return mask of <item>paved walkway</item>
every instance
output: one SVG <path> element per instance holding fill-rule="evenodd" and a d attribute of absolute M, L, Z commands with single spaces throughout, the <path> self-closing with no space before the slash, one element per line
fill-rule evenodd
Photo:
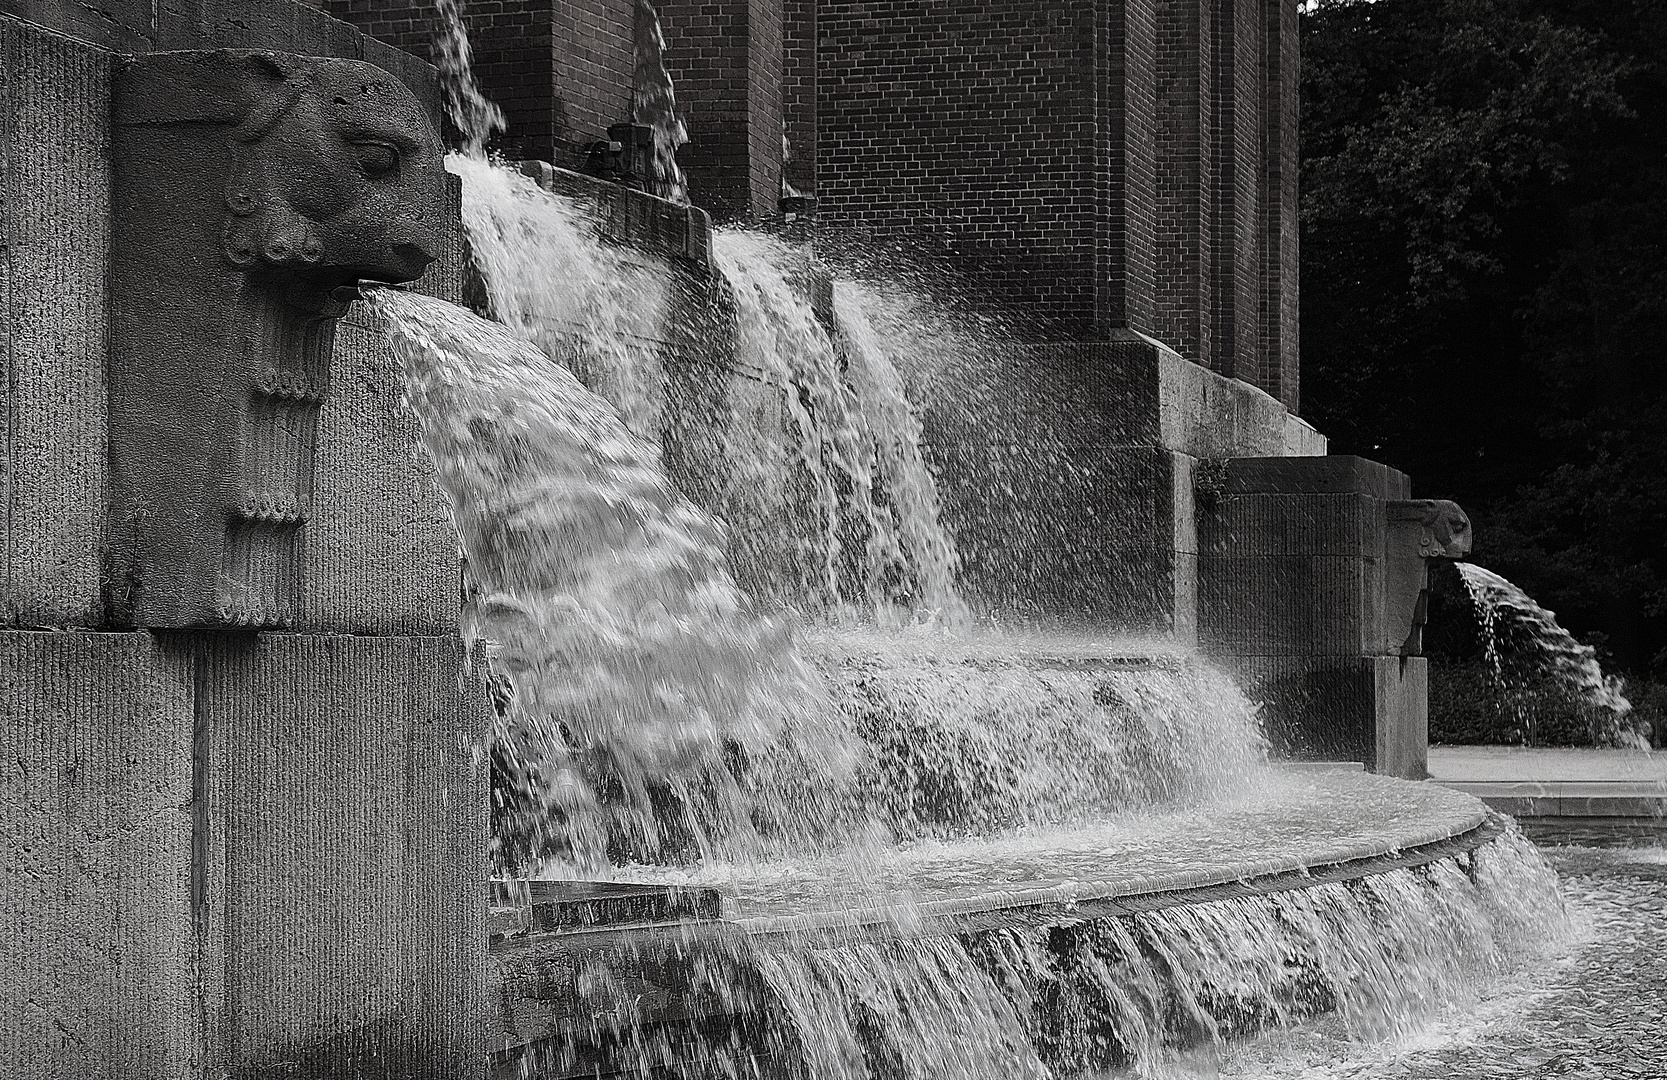
<path fill-rule="evenodd" d="M 1428 768 L 1432 782 L 1480 797 L 1493 808 L 1521 817 L 1660 817 L 1667 814 L 1667 751 L 1529 748 L 1489 746 L 1430 746 Z"/>

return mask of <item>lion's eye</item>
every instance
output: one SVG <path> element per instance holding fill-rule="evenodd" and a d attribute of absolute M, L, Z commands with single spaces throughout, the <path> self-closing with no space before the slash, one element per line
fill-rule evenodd
<path fill-rule="evenodd" d="M 396 147 L 388 143 L 367 141 L 354 143 L 353 147 L 361 170 L 367 177 L 375 178 L 385 176 L 397 170 L 399 163 L 399 153 Z"/>

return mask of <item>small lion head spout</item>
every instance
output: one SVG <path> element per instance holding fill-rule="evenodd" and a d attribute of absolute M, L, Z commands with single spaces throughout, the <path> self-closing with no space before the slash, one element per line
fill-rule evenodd
<path fill-rule="evenodd" d="M 412 282 L 439 256 L 445 195 L 441 145 L 416 98 L 397 78 L 363 61 L 252 54 L 239 58 L 243 111 L 232 131 L 232 165 L 225 192 L 224 257 L 235 267 L 285 283 L 292 295 L 326 297 L 337 288 L 367 279 L 392 283 Z"/>
<path fill-rule="evenodd" d="M 1416 527 L 1417 539 L 1417 555 L 1423 558 L 1460 559 L 1469 554 L 1472 544 L 1471 524 L 1465 512 L 1454 502 L 1447 500 L 1410 500 L 1389 503 L 1388 510 L 1390 523 Z"/>

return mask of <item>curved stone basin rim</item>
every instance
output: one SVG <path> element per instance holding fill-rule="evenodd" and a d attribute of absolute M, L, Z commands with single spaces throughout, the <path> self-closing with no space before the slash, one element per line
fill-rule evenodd
<path fill-rule="evenodd" d="M 915 935 L 974 925 L 1046 921 L 1133 912 L 1229 896 L 1282 891 L 1430 862 L 1486 843 L 1507 827 L 1477 799 L 1432 785 L 1363 774 L 1273 770 L 1270 789 L 1223 810 L 1223 827 L 1215 836 L 1199 835 L 1194 826 L 1218 812 L 1213 806 L 1107 824 L 1104 829 L 938 845 L 911 864 L 906 853 L 891 871 L 906 886 L 892 893 L 879 889 L 880 903 L 853 905 L 834 895 L 795 897 L 791 882 L 783 888 L 746 880 L 646 872 L 626 879 L 637 885 L 725 891 L 725 918 L 704 921 L 709 928 L 762 937 L 799 934 Z M 905 894 L 910 886 L 918 900 L 885 902 L 884 897 Z M 617 925 L 569 932 L 602 933 L 629 928 Z M 1224 851 L 1221 836 L 1234 837 L 1233 849 Z"/>

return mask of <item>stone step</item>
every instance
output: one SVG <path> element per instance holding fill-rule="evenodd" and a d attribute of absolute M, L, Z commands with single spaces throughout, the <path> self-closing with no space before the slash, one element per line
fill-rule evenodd
<path fill-rule="evenodd" d="M 1432 783 L 1478 797 L 1491 808 L 1516 817 L 1657 817 L 1667 814 L 1667 782 L 1651 780 L 1436 780 Z"/>
<path fill-rule="evenodd" d="M 722 895 L 716 889 L 583 881 L 493 881 L 492 886 L 492 926 L 494 939 L 519 933 L 545 934 L 621 926 L 713 920 L 721 917 Z"/>

